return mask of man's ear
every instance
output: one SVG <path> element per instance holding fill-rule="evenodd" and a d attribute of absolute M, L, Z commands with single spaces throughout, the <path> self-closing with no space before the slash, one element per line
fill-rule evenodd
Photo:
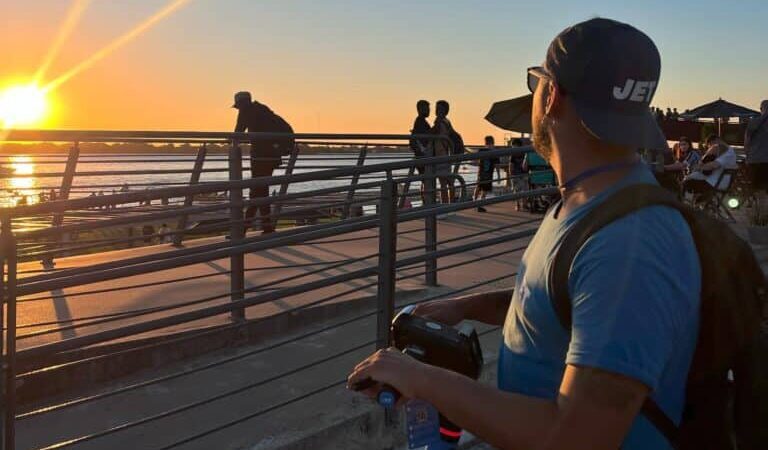
<path fill-rule="evenodd" d="M 559 110 L 561 109 L 561 103 L 563 99 L 559 88 L 555 82 L 549 81 L 547 84 L 547 96 L 544 113 L 546 115 L 551 117 L 557 115 Z"/>

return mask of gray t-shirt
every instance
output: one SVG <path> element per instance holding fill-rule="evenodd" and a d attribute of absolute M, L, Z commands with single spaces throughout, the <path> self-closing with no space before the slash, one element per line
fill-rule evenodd
<path fill-rule="evenodd" d="M 751 164 L 762 163 L 768 163 L 768 112 L 759 117 L 751 119 L 747 128 L 745 139 L 745 147 L 747 159 L 747 163 Z"/>

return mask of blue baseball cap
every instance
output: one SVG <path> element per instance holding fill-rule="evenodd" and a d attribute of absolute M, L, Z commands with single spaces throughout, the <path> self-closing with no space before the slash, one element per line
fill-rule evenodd
<path fill-rule="evenodd" d="M 660 54 L 655 44 L 646 34 L 627 24 L 605 18 L 595 18 L 572 26 L 561 32 L 549 46 L 543 68 L 558 84 L 570 99 L 585 128 L 598 139 L 617 145 L 635 148 L 660 149 L 667 147 L 666 139 L 649 107 L 659 83 L 661 64 Z"/>

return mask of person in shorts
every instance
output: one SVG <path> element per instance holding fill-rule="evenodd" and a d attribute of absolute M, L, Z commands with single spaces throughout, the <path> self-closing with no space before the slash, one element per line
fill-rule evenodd
<path fill-rule="evenodd" d="M 477 161 L 478 166 L 477 179 L 477 183 L 474 194 L 474 200 L 485 199 L 487 194 L 488 193 L 493 191 L 493 179 L 494 169 L 497 164 L 498 158 L 484 158 Z M 480 148 L 480 152 L 492 150 L 495 148 L 495 141 L 493 136 L 485 136 L 485 147 Z M 477 206 L 477 212 L 488 212 L 485 208 L 481 206 Z"/>

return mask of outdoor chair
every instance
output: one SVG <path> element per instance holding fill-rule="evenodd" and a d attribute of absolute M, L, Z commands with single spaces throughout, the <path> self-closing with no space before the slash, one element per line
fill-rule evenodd
<path fill-rule="evenodd" d="M 726 201 L 734 185 L 737 175 L 737 169 L 725 169 L 719 176 L 714 190 L 710 193 L 700 198 L 697 202 L 702 209 L 714 217 L 720 219 L 725 220 L 736 221 L 730 211 Z"/>
<path fill-rule="evenodd" d="M 550 166 L 528 166 L 528 186 L 529 190 L 552 187 L 557 185 L 554 173 Z M 544 196 L 530 197 L 526 199 L 526 209 L 531 212 L 546 212 L 549 208 L 557 199 L 549 195 Z"/>

